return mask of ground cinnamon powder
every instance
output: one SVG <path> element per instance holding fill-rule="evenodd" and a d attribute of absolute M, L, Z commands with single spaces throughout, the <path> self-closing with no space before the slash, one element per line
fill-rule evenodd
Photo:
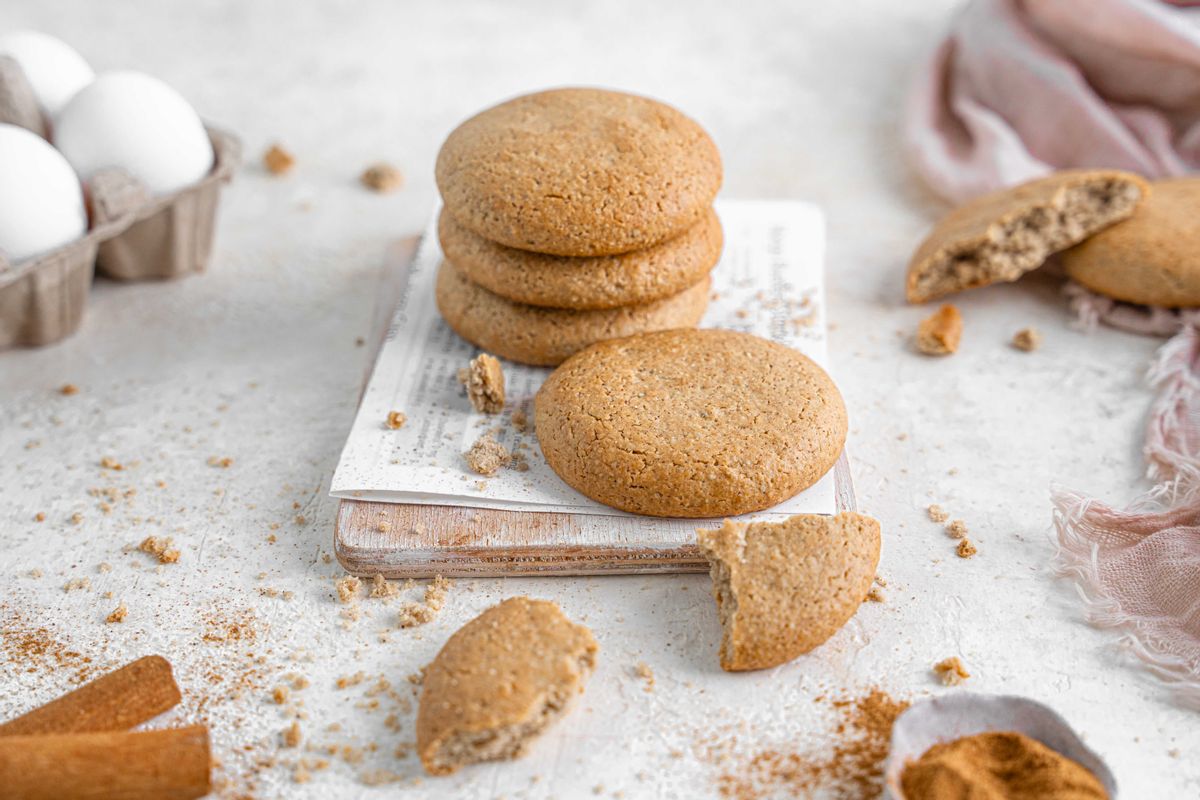
<path fill-rule="evenodd" d="M 1107 800 L 1108 794 L 1095 776 L 1080 764 L 1059 754 L 1037 741 L 1016 732 L 987 732 L 936 745 L 924 753 L 918 760 L 907 765 L 901 779 L 906 800 Z"/>

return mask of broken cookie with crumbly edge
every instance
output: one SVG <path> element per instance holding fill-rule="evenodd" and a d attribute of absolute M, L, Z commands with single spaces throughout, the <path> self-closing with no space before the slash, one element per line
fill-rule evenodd
<path fill-rule="evenodd" d="M 554 602 L 515 596 L 487 610 L 454 633 L 425 671 L 417 718 L 417 752 L 426 770 L 433 775 L 447 775 L 466 765 L 486 761 L 512 759 L 521 756 L 531 741 L 566 712 L 593 670 L 598 646 L 588 628 L 571 622 Z"/>
<path fill-rule="evenodd" d="M 949 355 L 956 352 L 961 341 L 963 322 L 961 314 L 955 306 L 946 304 L 919 324 L 915 342 L 917 349 L 927 355 Z"/>
<path fill-rule="evenodd" d="M 824 643 L 853 616 L 871 589 L 880 555 L 880 526 L 877 520 L 855 512 L 835 515 L 801 514 L 779 522 L 738 523 L 726 520 L 720 530 L 698 529 L 699 547 L 708 562 L 723 633 L 720 649 L 720 665 L 727 671 L 763 669 L 786 663 Z"/>
<path fill-rule="evenodd" d="M 1133 173 L 1108 170 L 1070 170 L 1057 173 L 972 200 L 945 215 L 914 253 L 908 268 L 907 299 L 914 304 L 937 299 L 956 292 L 1001 281 L 1012 281 L 1043 264 L 1050 255 L 1072 246 L 1107 227 L 1130 217 L 1150 191 L 1148 183 Z"/>
<path fill-rule="evenodd" d="M 476 411 L 489 414 L 497 414 L 502 412 L 505 404 L 505 380 L 500 361 L 487 353 L 481 353 L 469 362 L 468 368 L 460 371 L 459 376 L 466 389 L 471 404 Z"/>

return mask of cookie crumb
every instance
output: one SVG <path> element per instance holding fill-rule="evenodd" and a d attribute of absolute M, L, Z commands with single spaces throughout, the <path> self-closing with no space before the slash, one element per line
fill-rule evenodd
<path fill-rule="evenodd" d="M 398 621 L 401 628 L 408 628 L 425 624 L 433 620 L 444 605 L 447 592 L 452 583 L 439 574 L 425 587 L 423 603 L 406 603 L 399 612 Z"/>
<path fill-rule="evenodd" d="M 639 662 L 635 667 L 634 672 L 636 676 L 644 681 L 643 691 L 650 692 L 654 690 L 656 681 L 654 672 L 646 662 Z"/>
<path fill-rule="evenodd" d="M 514 428 L 519 432 L 525 433 L 528 430 L 529 424 L 527 413 L 523 408 L 516 408 L 511 415 L 511 421 Z"/>
<path fill-rule="evenodd" d="M 294 155 L 279 144 L 274 142 L 265 152 L 263 156 L 263 166 L 272 175 L 283 175 L 289 172 L 294 168 L 296 161 Z"/>
<path fill-rule="evenodd" d="M 232 458 L 226 457 L 210 456 L 207 461 L 208 466 L 212 467 L 227 468 L 231 467 L 234 463 Z"/>
<path fill-rule="evenodd" d="M 961 540 L 966 538 L 969 532 L 966 523 L 960 518 L 949 523 L 946 527 L 947 534 L 952 538 Z"/>
<path fill-rule="evenodd" d="M 283 705 L 288 700 L 289 694 L 288 687 L 281 685 L 274 687 L 271 695 L 273 702 L 279 705 Z"/>
<path fill-rule="evenodd" d="M 396 596 L 400 593 L 399 587 L 395 584 L 388 582 L 382 574 L 376 574 L 372 579 L 372 587 L 368 595 L 373 598 L 382 598 L 384 599 Z"/>
<path fill-rule="evenodd" d="M 961 314 L 955 306 L 947 304 L 919 323 L 916 339 L 916 347 L 922 353 L 929 355 L 949 355 L 957 351 L 961 339 L 963 324 Z"/>
<path fill-rule="evenodd" d="M 65 396 L 71 396 L 80 393 L 80 389 L 76 384 L 68 383 L 61 386 L 59 390 L 59 393 Z"/>
<path fill-rule="evenodd" d="M 109 456 L 105 456 L 100 459 L 100 465 L 102 469 L 107 469 L 115 471 L 120 471 L 124 470 L 124 465 L 119 462 L 115 459 Z"/>
<path fill-rule="evenodd" d="M 106 617 L 105 621 L 107 624 L 120 623 L 124 621 L 128 613 L 127 606 L 123 601 Z"/>
<path fill-rule="evenodd" d="M 481 353 L 471 361 L 463 374 L 461 369 L 459 375 L 465 385 L 469 401 L 475 410 L 482 413 L 495 414 L 502 412 L 505 401 L 505 378 L 500 362 L 495 357 L 485 353 Z"/>
<path fill-rule="evenodd" d="M 1027 327 L 1016 332 L 1013 337 L 1011 343 L 1015 349 L 1025 352 L 1031 352 L 1039 348 L 1042 340 L 1040 332 L 1031 327 Z"/>
<path fill-rule="evenodd" d="M 361 589 L 361 583 L 360 579 L 352 575 L 347 575 L 335 582 L 335 586 L 340 603 L 351 603 L 357 600 Z"/>
<path fill-rule="evenodd" d="M 77 590 L 91 590 L 91 584 L 90 579 L 86 577 L 76 578 L 67 581 L 63 588 L 64 592 L 69 592 Z"/>
<path fill-rule="evenodd" d="M 958 656 L 953 656 L 944 659 L 933 666 L 933 671 L 940 679 L 945 686 L 959 685 L 966 681 L 971 676 Z"/>
<path fill-rule="evenodd" d="M 46 518 L 45 512 L 37 512 L 34 517 L 34 521 L 39 522 L 44 522 Z"/>
<path fill-rule="evenodd" d="M 393 430 L 397 430 L 403 427 L 407 420 L 406 413 L 399 411 L 393 410 L 388 412 L 385 424 L 386 428 Z"/>
<path fill-rule="evenodd" d="M 977 549 L 969 539 L 964 538 L 959 543 L 956 550 L 958 556 L 965 559 L 973 556 L 977 553 Z"/>
<path fill-rule="evenodd" d="M 932 504 L 928 506 L 927 511 L 929 517 L 933 522 L 942 523 L 949 519 L 949 513 L 944 510 L 939 504 Z"/>
<path fill-rule="evenodd" d="M 511 455 L 507 448 L 497 442 L 490 432 L 480 437 L 464 455 L 468 465 L 472 471 L 485 476 L 493 475 L 510 461 Z"/>
<path fill-rule="evenodd" d="M 885 596 L 879 587 L 872 586 L 869 590 L 866 596 L 866 600 L 871 602 L 884 603 L 886 599 Z"/>
<path fill-rule="evenodd" d="M 292 725 L 284 730 L 282 737 L 284 747 L 293 748 L 298 747 L 302 742 L 302 733 L 298 721 L 293 721 Z"/>
<path fill-rule="evenodd" d="M 181 555 L 180 551 L 172 546 L 173 542 L 172 538 L 151 536 L 145 538 L 138 546 L 138 550 L 154 556 L 162 564 L 177 563 Z"/>
<path fill-rule="evenodd" d="M 360 182 L 369 189 L 378 193 L 390 193 L 399 189 L 403 184 L 403 175 L 397 167 L 385 162 L 378 162 L 367 167 L 360 175 Z"/>

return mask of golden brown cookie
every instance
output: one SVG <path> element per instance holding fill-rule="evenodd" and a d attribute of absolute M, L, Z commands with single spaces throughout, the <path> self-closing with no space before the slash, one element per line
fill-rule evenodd
<path fill-rule="evenodd" d="M 487 610 L 455 632 L 425 671 L 417 718 L 417 752 L 427 772 L 436 775 L 450 774 L 466 764 L 520 757 L 531 740 L 567 711 L 575 696 L 581 693 L 594 665 L 598 646 L 588 628 L 571 622 L 554 602 L 515 596 Z"/>
<path fill-rule="evenodd" d="M 1107 229 L 1065 252 L 1062 258 L 1067 273 L 1072 279 L 1095 292 L 1129 303 L 1167 307 L 1200 307 L 1200 177 L 1152 181 L 1150 194 L 1131 218 Z"/>
<path fill-rule="evenodd" d="M 746 333 L 715 329 L 687 329 L 645 334 L 594 345 L 567 360 L 544 383 L 535 398 L 535 429 L 546 461 L 565 482 L 591 499 L 633 513 L 671 517 L 730 516 L 769 508 L 813 484 L 832 467 L 843 448 L 847 430 L 846 410 L 835 384 L 821 368 L 796 350 Z"/>
<path fill-rule="evenodd" d="M 1043 264 L 1051 254 L 1067 248 L 1113 224 L 1131 216 L 1150 190 L 1144 179 L 1131 173 L 1107 170 L 1074 170 L 1061 172 L 977 198 L 950 212 L 937 224 L 915 252 L 908 267 L 907 298 L 912 303 L 926 302 L 963 290 L 1002 281 L 1012 281 Z"/>
<path fill-rule="evenodd" d="M 459 224 L 444 209 L 439 218 L 438 234 L 443 252 L 470 280 L 501 296 L 519 303 L 556 308 L 586 310 L 642 304 L 673 295 L 699 282 L 718 263 L 723 243 L 722 229 L 716 213 L 709 209 L 698 222 L 679 235 L 649 248 L 619 255 L 591 257 L 569 257 L 540 254 L 499 245 L 481 237 Z"/>
<path fill-rule="evenodd" d="M 763 669 L 785 663 L 825 642 L 853 616 L 871 589 L 880 553 L 880 525 L 876 520 L 853 512 L 835 515 L 797 515 L 777 523 L 737 523 L 726 520 L 721 529 L 697 531 L 699 545 L 708 562 L 723 632 L 719 655 L 722 668 L 728 671 Z"/>
<path fill-rule="evenodd" d="M 722 169 L 717 148 L 706 132 L 695 122 L 670 106 L 644 97 L 600 89 L 564 88 L 521 96 L 488 109 L 465 121 L 449 135 L 436 160 L 436 180 L 447 210 L 462 225 L 485 238 L 510 247 L 563 256 L 600 256 L 647 248 L 678 235 L 701 219 L 721 185 Z"/>
<path fill-rule="evenodd" d="M 452 329 L 465 339 L 483 349 L 507 359 L 527 364 L 550 366 L 557 365 L 574 353 L 596 342 L 642 332 L 695 326 L 702 317 L 708 303 L 710 282 L 707 275 L 697 284 L 676 295 L 643 305 L 585 311 L 550 309 L 515 303 L 490 292 L 471 282 L 450 261 L 442 261 L 436 280 L 436 299 L 439 310 Z"/>

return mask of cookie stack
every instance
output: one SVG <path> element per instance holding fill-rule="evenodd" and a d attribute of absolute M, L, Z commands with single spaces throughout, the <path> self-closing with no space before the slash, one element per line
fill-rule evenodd
<path fill-rule="evenodd" d="M 721 184 L 721 161 L 714 142 L 698 124 L 673 108 L 647 98 L 599 89 L 558 89 L 516 98 L 480 113 L 453 130 L 439 153 L 435 175 L 444 203 L 437 229 L 444 257 L 436 282 L 436 300 L 442 315 L 459 335 L 485 350 L 517 362 L 549 366 L 598 341 L 652 331 L 696 326 L 709 300 L 709 274 L 719 258 L 724 238 L 711 204 Z"/>

